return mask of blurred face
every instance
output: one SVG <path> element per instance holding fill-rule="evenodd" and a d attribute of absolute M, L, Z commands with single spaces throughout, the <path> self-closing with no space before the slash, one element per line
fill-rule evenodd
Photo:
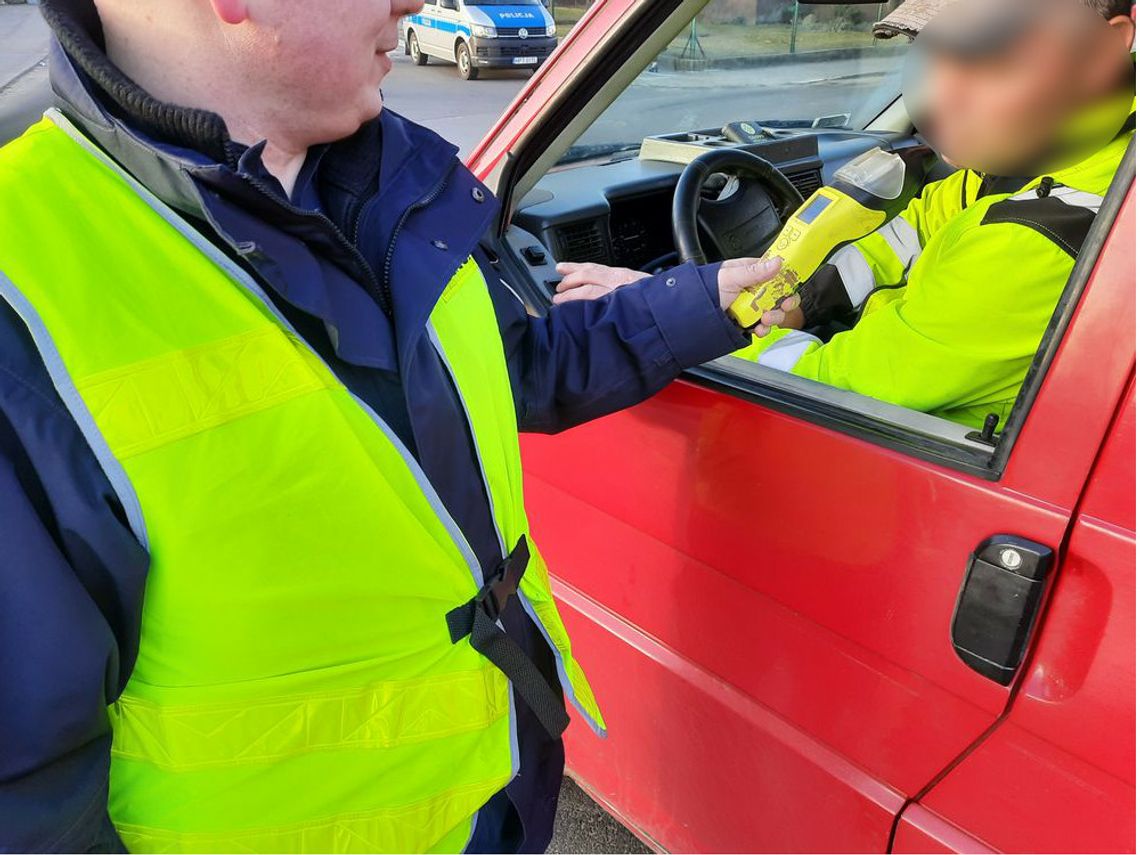
<path fill-rule="evenodd" d="M 218 17 L 229 26 L 222 28 L 250 92 L 261 92 L 278 128 L 292 128 L 294 136 L 314 144 L 346 137 L 382 111 L 380 84 L 392 66 L 387 54 L 397 47 L 399 17 L 418 12 L 424 3 L 420 0 L 211 0 Z"/>
<path fill-rule="evenodd" d="M 949 162 L 993 174 L 1027 174 L 1036 164 L 1052 156 L 1074 116 L 1119 88 L 1129 66 L 1129 35 L 1115 31 L 1100 15 L 1070 0 L 1033 0 L 1028 4 L 1010 0 L 965 0 L 931 24 L 916 43 L 917 65 L 906 95 L 917 125 Z"/>

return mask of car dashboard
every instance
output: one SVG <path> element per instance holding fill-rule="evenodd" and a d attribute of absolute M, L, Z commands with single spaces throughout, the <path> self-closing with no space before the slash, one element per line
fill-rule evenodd
<path fill-rule="evenodd" d="M 677 263 L 672 230 L 672 205 L 674 190 L 686 163 L 706 150 L 727 147 L 740 148 L 770 161 L 791 181 L 805 198 L 829 180 L 840 166 L 873 147 L 900 148 L 916 144 L 913 138 L 834 129 L 798 128 L 764 129 L 770 138 L 741 141 L 730 132 L 739 125 L 752 129 L 760 123 L 742 122 L 727 126 L 724 130 L 706 130 L 647 138 L 636 155 L 582 161 L 555 167 L 519 202 L 506 239 L 541 293 L 551 294 L 559 279 L 553 267 L 558 261 L 589 262 L 652 272 Z"/>

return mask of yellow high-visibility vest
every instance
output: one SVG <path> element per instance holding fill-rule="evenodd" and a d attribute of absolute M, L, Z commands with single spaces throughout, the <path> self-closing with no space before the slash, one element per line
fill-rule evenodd
<path fill-rule="evenodd" d="M 458 851 L 467 844 L 476 811 L 518 771 L 510 684 L 504 674 L 468 643 L 454 643 L 445 616 L 474 598 L 484 581 L 477 560 L 416 461 L 379 417 L 351 394 L 277 312 L 253 280 L 53 112 L 0 153 L 0 233 L 25 236 L 0 247 L 0 294 L 22 315 L 60 393 L 118 494 L 132 529 L 150 553 L 138 657 L 126 688 L 108 709 L 114 730 L 109 813 L 130 850 L 155 852 Z M 455 274 L 431 314 L 428 331 L 455 380 L 469 419 L 500 539 L 509 546 L 530 534 L 524 509 L 515 409 L 492 303 L 478 267 L 470 259 Z M 550 642 L 566 694 L 599 731 L 605 726 L 554 605 L 543 559 L 534 549 L 517 596 Z"/>

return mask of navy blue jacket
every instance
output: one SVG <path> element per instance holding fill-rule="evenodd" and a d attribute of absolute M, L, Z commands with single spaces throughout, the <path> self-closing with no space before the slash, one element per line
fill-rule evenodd
<path fill-rule="evenodd" d="M 86 134 L 256 276 L 275 302 L 351 391 L 370 404 L 411 448 L 487 571 L 501 556 L 461 405 L 425 330 L 425 321 L 452 272 L 472 253 L 480 261 L 496 307 L 522 431 L 558 431 L 642 401 L 688 368 L 741 347 L 747 340 L 719 308 L 714 268 L 687 266 L 622 290 L 603 301 L 570 303 L 541 318 L 530 317 L 479 245 L 497 213 L 495 200 L 456 159 L 456 147 L 388 110 L 349 139 L 311 151 L 291 200 L 261 164 L 259 146 L 247 148 L 229 140 L 217 117 L 157 103 L 107 62 L 91 0 L 46 0 L 44 10 L 55 32 L 51 78 L 62 109 Z M 135 659 L 148 554 L 132 536 L 112 488 L 60 400 L 21 320 L 0 300 L 0 690 L 0 851 L 102 851 L 122 848 L 106 814 L 110 735 L 106 706 L 123 690 Z M 563 762 L 561 742 L 548 738 L 524 704 L 518 701 L 520 775 L 481 811 L 470 851 L 543 851 L 549 841 Z M 505 627 L 551 677 L 553 659 L 522 609 L 511 607 L 502 615 Z"/>

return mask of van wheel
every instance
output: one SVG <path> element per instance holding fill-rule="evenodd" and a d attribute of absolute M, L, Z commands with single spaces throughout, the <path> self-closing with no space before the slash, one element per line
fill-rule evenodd
<path fill-rule="evenodd" d="M 414 64 L 418 66 L 423 66 L 427 64 L 428 58 L 421 50 L 418 43 L 418 39 L 413 31 L 409 29 L 407 37 L 408 52 L 411 57 Z"/>
<path fill-rule="evenodd" d="M 461 43 L 457 46 L 456 53 L 456 60 L 459 76 L 465 80 L 476 80 L 479 75 L 479 69 L 475 67 L 471 57 L 469 48 L 466 44 Z"/>

